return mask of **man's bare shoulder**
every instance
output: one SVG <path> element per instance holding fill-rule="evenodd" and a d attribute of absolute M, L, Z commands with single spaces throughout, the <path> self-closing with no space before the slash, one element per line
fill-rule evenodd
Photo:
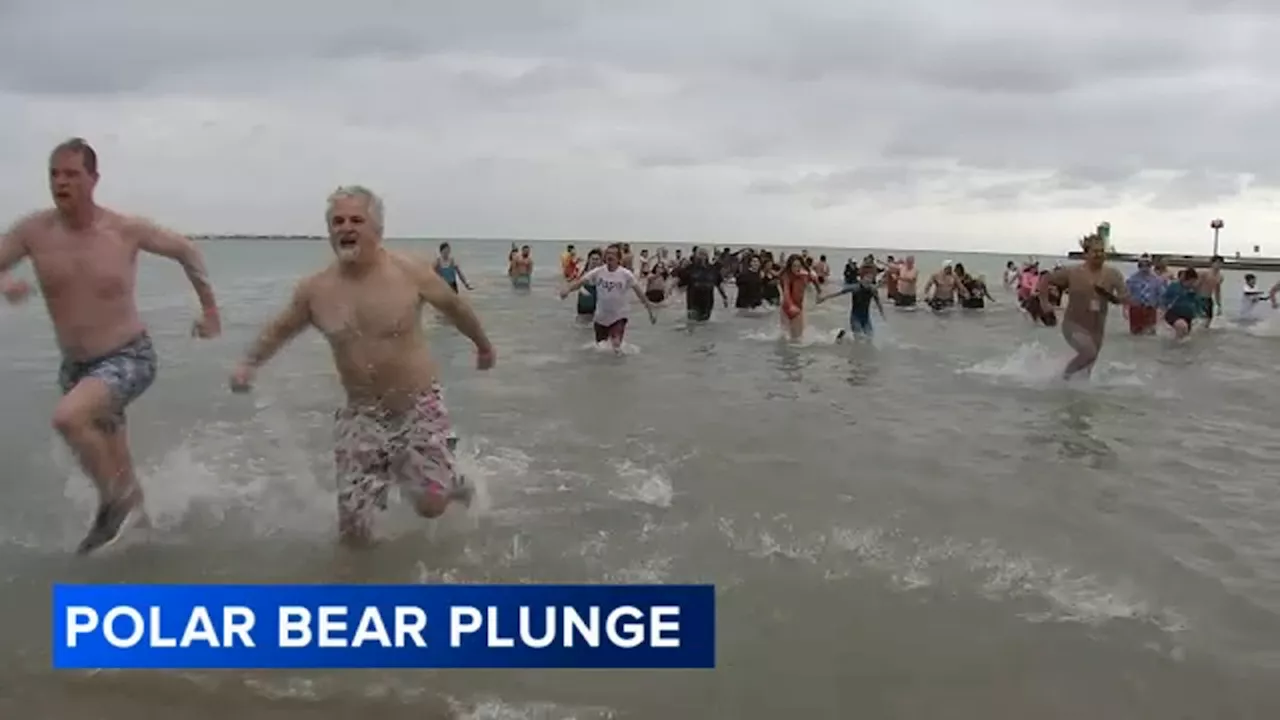
<path fill-rule="evenodd" d="M 304 277 L 295 284 L 294 293 L 295 298 L 309 301 L 323 294 L 335 285 L 337 278 L 337 268 L 335 263 Z"/>
<path fill-rule="evenodd" d="M 435 256 L 426 254 L 408 253 L 387 250 L 386 253 L 393 266 L 409 275 L 416 280 L 435 277 Z"/>
<path fill-rule="evenodd" d="M 127 233 L 132 234 L 149 231 L 158 228 L 158 224 L 152 220 L 143 216 L 119 212 L 108 208 L 100 208 L 101 220 L 106 223 L 118 228 Z"/>
<path fill-rule="evenodd" d="M 5 235 L 13 235 L 23 242 L 36 238 L 40 234 L 47 231 L 55 226 L 57 213 L 55 209 L 45 209 L 28 213 L 12 223 L 5 231 Z"/>

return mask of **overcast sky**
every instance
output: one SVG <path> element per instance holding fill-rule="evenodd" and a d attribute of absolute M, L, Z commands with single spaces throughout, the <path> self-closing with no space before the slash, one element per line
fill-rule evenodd
<path fill-rule="evenodd" d="M 49 203 L 45 178 L 48 149 L 68 135 L 85 136 L 101 153 L 100 200 L 190 232 L 321 233 L 325 194 L 341 183 L 364 183 L 386 196 L 389 235 L 581 238 L 1061 252 L 1100 220 L 1110 220 L 1119 249 L 1208 252 L 1210 218 L 1225 218 L 1224 252 L 1280 254 L 1274 200 L 1280 169 L 1280 3 L 1176 0 L 498 0 L 334 2 L 330 0 L 2 0 L 0 21 L 0 220 Z"/>

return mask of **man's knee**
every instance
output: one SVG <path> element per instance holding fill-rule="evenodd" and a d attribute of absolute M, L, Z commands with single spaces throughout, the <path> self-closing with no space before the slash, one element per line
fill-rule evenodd
<path fill-rule="evenodd" d="M 94 414 L 87 408 L 64 399 L 55 408 L 52 418 L 52 428 L 60 434 L 66 436 L 78 434 L 92 427 L 94 420 Z"/>
<path fill-rule="evenodd" d="M 51 422 L 53 429 L 63 436 L 72 436 L 90 430 L 96 430 L 109 433 L 114 432 L 123 422 L 123 414 L 114 413 L 110 407 L 101 407 L 96 403 L 88 403 L 72 395 L 67 395 L 55 407 Z"/>

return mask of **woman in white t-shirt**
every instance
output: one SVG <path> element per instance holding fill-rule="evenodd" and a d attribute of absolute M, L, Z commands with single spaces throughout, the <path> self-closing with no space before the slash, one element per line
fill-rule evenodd
<path fill-rule="evenodd" d="M 616 351 L 620 349 L 629 317 L 629 293 L 638 298 L 645 307 L 652 324 L 657 322 L 652 305 L 645 296 L 634 274 L 620 265 L 621 251 L 617 246 L 608 246 L 604 253 L 605 264 L 586 273 L 569 284 L 561 293 L 562 300 L 588 283 L 596 288 L 596 301 L 593 321 L 596 343 L 608 340 Z"/>

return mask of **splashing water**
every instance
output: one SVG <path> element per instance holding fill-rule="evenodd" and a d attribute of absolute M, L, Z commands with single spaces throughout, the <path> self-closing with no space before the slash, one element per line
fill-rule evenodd
<path fill-rule="evenodd" d="M 1063 382 L 1061 376 L 1066 361 L 1051 354 L 1047 348 L 1038 342 L 1024 343 L 1010 353 L 980 362 L 968 367 L 955 370 L 956 374 L 965 374 L 1012 382 L 1023 386 L 1046 387 L 1058 385 Z M 1136 365 L 1125 363 L 1100 361 L 1083 385 L 1094 387 L 1132 387 L 1147 385 Z M 1082 383 L 1073 379 L 1073 385 Z"/>

